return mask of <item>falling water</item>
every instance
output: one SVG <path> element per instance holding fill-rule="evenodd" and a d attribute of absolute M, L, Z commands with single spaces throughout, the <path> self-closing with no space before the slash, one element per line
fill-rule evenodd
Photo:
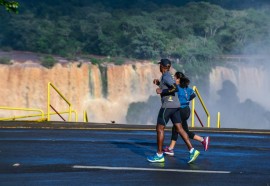
<path fill-rule="evenodd" d="M 224 113 L 221 112 L 223 127 L 265 129 L 270 129 L 270 100 L 268 97 L 270 90 L 270 69 L 268 64 L 239 62 L 231 64 L 230 67 L 218 66 L 212 69 L 212 71 L 209 76 L 210 85 L 209 96 L 209 104 L 213 106 L 212 109 L 216 111 L 220 110 Z"/>

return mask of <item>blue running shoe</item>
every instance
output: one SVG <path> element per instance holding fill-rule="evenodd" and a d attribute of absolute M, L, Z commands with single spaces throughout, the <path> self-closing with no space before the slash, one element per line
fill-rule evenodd
<path fill-rule="evenodd" d="M 195 161 L 199 155 L 201 153 L 199 151 L 194 149 L 192 153 L 190 153 L 190 158 L 188 162 L 189 163 L 191 163 Z"/>
<path fill-rule="evenodd" d="M 155 153 L 156 154 L 152 156 L 148 156 L 147 159 L 149 162 L 164 162 L 165 161 L 163 153 L 161 157 L 160 157 Z"/>

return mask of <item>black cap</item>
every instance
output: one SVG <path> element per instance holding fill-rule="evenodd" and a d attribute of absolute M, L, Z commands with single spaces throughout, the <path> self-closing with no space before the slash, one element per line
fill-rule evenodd
<path fill-rule="evenodd" d="M 157 63 L 165 67 L 170 67 L 171 65 L 171 61 L 168 59 L 161 59 L 159 63 Z"/>

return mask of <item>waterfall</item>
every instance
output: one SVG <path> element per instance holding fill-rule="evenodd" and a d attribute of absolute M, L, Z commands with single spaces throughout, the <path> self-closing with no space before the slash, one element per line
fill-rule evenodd
<path fill-rule="evenodd" d="M 12 65 L 0 65 L 0 71 L 1 75 L 0 84 L 0 88 L 1 106 L 32 108 L 42 109 L 45 113 L 47 110 L 47 86 L 48 82 L 52 82 L 72 104 L 72 108 L 78 112 L 79 118 L 79 122 L 83 120 L 83 111 L 87 111 L 89 122 L 108 123 L 112 121 L 116 123 L 127 123 L 126 117 L 132 103 L 134 110 L 129 112 L 133 114 L 129 118 L 129 123 L 149 124 L 149 122 L 155 120 L 160 103 L 155 91 L 156 86 L 153 85 L 152 80 L 160 77 L 159 66 L 148 61 L 143 61 L 131 62 L 121 65 L 106 64 L 106 66 L 99 66 L 86 62 L 81 64 L 77 62 L 61 64 L 56 64 L 53 68 L 49 69 L 43 67 L 34 62 L 29 61 L 23 62 L 18 62 L 14 61 Z M 210 125 L 215 128 L 215 115 L 219 110 L 221 113 L 221 128 L 244 128 L 270 129 L 270 100 L 268 97 L 270 90 L 270 81 L 269 65 L 261 64 L 252 65 L 248 63 L 240 62 L 224 66 L 218 66 L 214 67 L 209 75 L 209 95 L 203 92 L 203 97 L 210 111 L 212 120 Z M 52 102 L 54 107 L 58 110 L 68 109 L 63 101 L 52 92 Z M 5 117 L 18 114 L 18 112 L 8 112 L 1 110 L 0 117 Z M 61 118 L 55 117 L 56 121 Z M 138 106 L 144 107 L 144 109 L 139 108 Z"/>
<path fill-rule="evenodd" d="M 215 101 L 220 97 L 216 94 L 222 88 L 222 84 L 225 80 L 229 80 L 236 86 L 238 91 L 237 94 L 241 102 L 245 101 L 246 99 L 250 99 L 255 102 L 259 103 L 267 109 L 270 110 L 270 99 L 267 98 L 270 92 L 270 84 L 269 82 L 270 78 L 270 74 L 267 69 L 262 66 L 253 66 L 235 65 L 235 68 L 230 68 L 218 66 L 213 69 L 209 76 L 210 82 L 210 95 Z"/>
<path fill-rule="evenodd" d="M 240 63 L 231 63 L 229 67 L 220 66 L 214 67 L 209 75 L 209 85 L 210 83 L 209 97 L 210 105 L 215 105 L 213 110 L 222 110 L 221 117 L 223 114 L 223 127 L 253 128 L 270 129 L 270 100 L 268 97 L 270 90 L 270 69 L 268 65 L 264 64 L 259 64 L 239 62 Z"/>
<path fill-rule="evenodd" d="M 117 123 L 126 123 L 126 119 L 125 119 L 129 105 L 133 102 L 142 102 L 146 101 L 149 97 L 155 93 L 155 90 L 152 81 L 155 77 L 156 78 L 160 77 L 158 65 L 150 63 L 134 63 L 132 64 L 127 64 L 119 66 L 111 64 L 107 66 L 107 89 L 106 96 L 90 96 L 88 100 L 85 101 L 85 109 L 87 110 L 90 120 L 96 122 L 105 122 L 107 123 L 113 121 Z M 89 87 L 92 88 L 104 86 L 100 80 L 98 81 L 99 86 Z M 94 77 L 92 73 L 90 79 L 102 79 L 96 77 L 101 75 L 99 74 Z"/>

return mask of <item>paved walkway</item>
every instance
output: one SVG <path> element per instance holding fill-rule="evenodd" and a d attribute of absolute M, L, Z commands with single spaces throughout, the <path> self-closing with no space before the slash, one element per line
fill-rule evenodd
<path fill-rule="evenodd" d="M 201 151 L 201 154 L 193 164 L 187 164 L 188 154 L 186 147 L 180 138 L 178 142 L 174 157 L 166 157 L 165 163 L 149 163 L 146 159 L 147 155 L 152 155 L 156 149 L 156 134 L 153 126 L 139 126 L 112 124 L 96 124 L 52 122 L 39 123 L 31 122 L 0 122 L 0 185 L 97 185 L 207 185 L 212 186 L 217 185 L 221 186 L 236 185 L 259 185 L 270 186 L 270 130 L 215 129 L 197 128 L 192 129 L 198 134 L 203 136 L 210 135 L 211 139 L 209 150 L 205 153 L 200 142 L 192 141 L 194 147 Z M 166 131 L 165 145 L 170 142 L 170 126 Z"/>

